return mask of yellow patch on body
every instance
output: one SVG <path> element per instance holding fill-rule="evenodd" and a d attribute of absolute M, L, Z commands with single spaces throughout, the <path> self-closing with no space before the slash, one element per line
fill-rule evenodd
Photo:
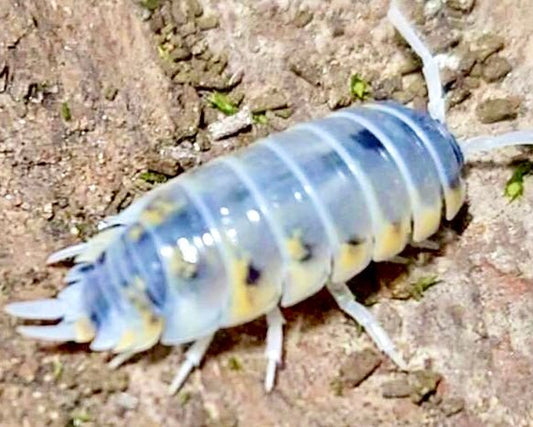
<path fill-rule="evenodd" d="M 437 231 L 440 225 L 441 217 L 441 211 L 442 207 L 440 203 L 438 205 L 432 208 L 424 208 L 421 213 L 414 218 L 414 222 L 413 241 L 420 242 L 425 240 L 432 235 Z"/>
<path fill-rule="evenodd" d="M 144 308 L 139 312 L 140 324 L 134 329 L 127 329 L 122 335 L 120 339 L 114 348 L 113 351 L 117 353 L 130 352 L 139 352 L 147 350 L 156 344 L 163 331 L 164 325 L 164 319 L 156 316 L 148 309 Z"/>
<path fill-rule="evenodd" d="M 305 299 L 319 291 L 325 285 L 330 271 L 325 270 L 321 264 L 317 265 L 313 263 L 302 263 L 297 261 L 293 261 L 289 265 L 288 269 L 287 286 L 284 290 L 281 305 L 285 307 L 293 305 Z"/>
<path fill-rule="evenodd" d="M 461 208 L 464 202 L 465 198 L 465 183 L 461 180 L 459 185 L 455 188 L 451 188 L 445 189 L 444 194 L 446 205 L 446 219 L 450 220 L 454 218 Z"/>
<path fill-rule="evenodd" d="M 125 330 L 120 338 L 113 351 L 117 353 L 130 352 L 139 352 L 150 348 L 157 343 L 163 331 L 164 325 L 164 320 L 153 313 L 151 305 L 146 295 L 147 283 L 138 276 L 135 276 L 129 286 L 124 289 L 125 296 L 129 299 L 137 315 L 132 318 L 134 328 Z"/>
<path fill-rule="evenodd" d="M 140 217 L 140 221 L 150 226 L 156 226 L 161 224 L 172 214 L 180 210 L 183 207 L 179 204 L 171 201 L 159 199 L 156 199 L 151 203 L 141 212 Z"/>
<path fill-rule="evenodd" d="M 129 229 L 128 234 L 129 239 L 133 242 L 138 242 L 140 239 L 144 231 L 144 228 L 139 224 L 135 224 Z"/>
<path fill-rule="evenodd" d="M 367 266 L 371 258 L 371 250 L 372 248 L 371 243 L 363 242 L 358 244 L 345 243 L 341 244 L 339 253 L 334 262 L 334 271 L 333 282 L 335 283 L 344 282 L 348 280 Z"/>
<path fill-rule="evenodd" d="M 401 252 L 406 246 L 410 230 L 410 220 L 405 220 L 401 223 L 397 224 L 390 223 L 385 225 L 379 235 L 375 236 L 375 244 L 373 257 L 374 261 L 378 262 L 387 260 Z"/>
<path fill-rule="evenodd" d="M 287 239 L 286 244 L 288 252 L 292 259 L 298 261 L 302 261 L 309 257 L 310 253 L 308 247 L 307 249 L 302 240 L 300 231 L 295 231 L 291 238 Z"/>
<path fill-rule="evenodd" d="M 88 317 L 83 317 L 79 319 L 74 323 L 75 335 L 75 339 L 77 343 L 87 343 L 91 341 L 95 338 L 96 332 L 95 328 L 93 324 Z"/>
<path fill-rule="evenodd" d="M 249 273 L 250 261 L 244 258 L 235 258 L 232 263 L 230 274 L 231 285 L 229 290 L 230 296 L 230 300 L 228 309 L 223 326 L 232 326 L 244 323 L 254 319 L 268 312 L 273 306 L 281 293 L 281 283 L 277 285 L 266 281 L 263 276 L 260 276 L 255 283 L 247 283 Z"/>

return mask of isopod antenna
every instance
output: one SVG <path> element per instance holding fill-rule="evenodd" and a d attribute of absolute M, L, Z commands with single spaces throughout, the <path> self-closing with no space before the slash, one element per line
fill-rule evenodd
<path fill-rule="evenodd" d="M 525 145 L 533 145 L 533 130 L 523 130 L 521 131 L 516 131 L 494 136 L 489 135 L 476 137 L 464 140 L 459 142 L 460 147 L 466 159 L 468 160 L 471 154 L 482 151 L 487 151 L 510 146 Z"/>
<path fill-rule="evenodd" d="M 422 71 L 425 78 L 428 90 L 428 110 L 432 118 L 444 124 L 446 119 L 445 112 L 445 104 L 438 62 L 418 35 L 413 27 L 401 12 L 397 4 L 397 0 L 391 0 L 387 17 L 392 24 L 422 61 L 423 67 Z"/>
<path fill-rule="evenodd" d="M 444 93 L 442 87 L 438 62 L 416 32 L 415 28 L 409 22 L 401 12 L 396 0 L 391 0 L 389 10 L 387 15 L 389 20 L 410 46 L 413 51 L 419 56 L 423 64 L 423 72 L 428 89 L 428 110 L 432 118 L 444 124 L 446 122 Z M 471 154 L 510 146 L 525 145 L 533 145 L 533 130 L 521 130 L 493 136 L 489 135 L 476 137 L 460 141 L 459 145 L 463 154 L 468 161 L 471 156 Z"/>

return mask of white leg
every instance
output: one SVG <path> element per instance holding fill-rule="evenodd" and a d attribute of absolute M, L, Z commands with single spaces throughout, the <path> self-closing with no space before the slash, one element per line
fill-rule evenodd
<path fill-rule="evenodd" d="M 189 348 L 185 354 L 185 359 L 181 365 L 170 386 L 168 391 L 170 395 L 174 394 L 180 389 L 192 370 L 200 364 L 215 334 L 211 334 L 194 342 Z"/>
<path fill-rule="evenodd" d="M 410 245 L 414 248 L 427 250 L 432 251 L 437 251 L 440 249 L 441 245 L 438 243 L 432 240 L 424 240 L 426 241 L 416 242 L 411 242 Z"/>
<path fill-rule="evenodd" d="M 267 392 L 271 391 L 274 384 L 277 365 L 281 362 L 283 343 L 283 325 L 285 321 L 279 307 L 276 306 L 272 311 L 267 314 L 267 323 L 268 327 L 266 341 L 266 348 L 265 355 L 268 362 L 265 380 L 265 388 Z"/>
<path fill-rule="evenodd" d="M 126 351 L 116 355 L 114 358 L 109 361 L 108 366 L 112 369 L 116 369 L 121 365 L 132 357 L 136 354 L 136 352 L 130 351 Z"/>
<path fill-rule="evenodd" d="M 377 320 L 367 308 L 361 304 L 355 301 L 355 298 L 346 284 L 334 284 L 328 285 L 328 289 L 341 309 L 361 325 L 372 339 L 378 348 L 388 356 L 401 370 L 406 370 L 406 364 L 403 359 L 396 350 L 392 341 L 379 324 Z"/>
<path fill-rule="evenodd" d="M 445 105 L 438 63 L 429 50 L 419 37 L 413 27 L 402 14 L 399 9 L 396 0 L 391 0 L 388 16 L 389 20 L 410 46 L 413 50 L 420 58 L 423 64 L 423 72 L 428 89 L 428 96 L 429 100 L 428 109 L 432 118 L 445 124 Z"/>
<path fill-rule="evenodd" d="M 387 262 L 395 264 L 400 264 L 405 265 L 409 264 L 410 261 L 409 258 L 401 256 L 394 256 L 386 260 L 386 262 Z"/>

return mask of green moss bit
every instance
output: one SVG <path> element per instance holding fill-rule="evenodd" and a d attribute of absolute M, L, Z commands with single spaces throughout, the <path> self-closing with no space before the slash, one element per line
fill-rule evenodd
<path fill-rule="evenodd" d="M 358 74 L 351 75 L 350 84 L 350 92 L 353 98 L 360 100 L 366 100 L 370 96 L 371 92 L 371 87 L 369 83 L 365 80 Z"/>
<path fill-rule="evenodd" d="M 192 396 L 190 392 L 183 391 L 178 394 L 178 399 L 181 406 L 184 406 L 191 400 Z"/>
<path fill-rule="evenodd" d="M 332 391 L 335 396 L 339 397 L 343 396 L 344 392 L 344 389 L 342 381 L 339 377 L 335 377 L 330 383 L 330 387 Z"/>
<path fill-rule="evenodd" d="M 164 61 L 171 61 L 170 52 L 171 52 L 173 48 L 172 44 L 168 43 L 164 43 L 157 46 L 158 54 L 160 58 Z"/>
<path fill-rule="evenodd" d="M 92 419 L 89 413 L 85 410 L 78 410 L 80 411 L 75 411 L 72 413 L 70 418 L 66 425 L 68 426 L 66 427 L 77 427 L 81 426 L 85 423 L 89 422 Z"/>
<path fill-rule="evenodd" d="M 424 292 L 441 281 L 434 275 L 432 276 L 428 276 L 420 278 L 419 280 L 411 285 L 410 293 L 413 298 L 418 301 L 422 299 Z"/>
<path fill-rule="evenodd" d="M 239 110 L 237 106 L 232 102 L 228 95 L 223 93 L 217 92 L 212 92 L 207 99 L 209 103 L 223 113 L 227 115 L 232 115 L 236 114 Z"/>
<path fill-rule="evenodd" d="M 116 97 L 118 93 L 118 89 L 114 87 L 110 86 L 108 87 L 106 87 L 104 91 L 104 95 L 105 99 L 109 101 L 113 101 Z"/>
<path fill-rule="evenodd" d="M 268 123 L 268 119 L 265 113 L 253 113 L 252 116 L 254 123 L 257 124 L 265 125 Z"/>
<path fill-rule="evenodd" d="M 517 166 L 510 179 L 507 181 L 504 193 L 504 195 L 509 198 L 511 202 L 522 196 L 524 188 L 523 187 L 524 177 L 532 173 L 533 171 L 533 162 L 529 161 L 524 161 Z"/>
<path fill-rule="evenodd" d="M 140 3 L 141 6 L 146 9 L 150 11 L 154 11 L 159 8 L 160 2 L 159 0 L 142 0 Z"/>
<path fill-rule="evenodd" d="M 142 181 L 147 182 L 151 184 L 160 184 L 165 182 L 169 179 L 168 178 L 167 176 L 161 173 L 153 171 L 147 170 L 149 171 L 142 172 L 139 176 L 139 177 Z"/>
<path fill-rule="evenodd" d="M 237 371 L 241 371 L 242 369 L 242 365 L 238 358 L 234 356 L 231 356 L 228 360 L 227 365 L 230 370 Z"/>
<path fill-rule="evenodd" d="M 58 359 L 54 359 L 52 369 L 53 367 L 53 377 L 55 381 L 59 380 L 63 373 L 64 368 L 62 362 Z"/>
<path fill-rule="evenodd" d="M 60 113 L 63 120 L 67 122 L 71 120 L 72 118 L 71 111 L 69 106 L 67 102 L 63 102 L 61 105 Z"/>

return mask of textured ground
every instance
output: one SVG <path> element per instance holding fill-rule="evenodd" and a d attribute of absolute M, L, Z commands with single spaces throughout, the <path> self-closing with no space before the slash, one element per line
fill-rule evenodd
<path fill-rule="evenodd" d="M 47 2 L 0 0 L 0 291 L 0 306 L 11 300 L 50 296 L 60 289 L 65 268 L 47 268 L 43 263 L 50 252 L 92 234 L 96 221 L 122 208 L 162 173 L 171 175 L 298 121 L 324 115 L 332 107 L 349 102 L 349 76 L 358 73 L 373 84 L 375 92 L 423 107 L 424 94 L 416 64 L 384 18 L 387 1 L 202 0 L 203 15 L 193 0 L 169 3 L 146 1 L 143 7 L 128 1 L 93 1 L 55 0 Z M 365 359 L 370 367 L 379 363 L 369 339 L 338 311 L 325 292 L 283 313 L 287 319 L 284 362 L 273 394 L 265 395 L 262 389 L 264 321 L 219 333 L 204 363 L 177 396 L 166 396 L 166 387 L 181 359 L 181 350 L 159 347 L 112 373 L 104 366 L 109 355 L 89 353 L 82 345 L 44 346 L 18 337 L 14 332 L 17 322 L 0 313 L 0 425 L 52 425 L 310 425 L 321 426 L 346 425 L 533 425 L 533 328 L 533 182 L 526 177 L 524 196 L 512 203 L 502 194 L 514 161 L 530 157 L 528 150 L 511 149 L 479 157 L 467 171 L 470 203 L 459 219 L 441 232 L 442 251 L 412 254 L 413 264 L 407 269 L 389 265 L 373 267 L 353 284 L 353 290 L 378 284 L 382 286 L 373 309 L 398 345 L 413 372 L 406 380 L 387 359 L 357 387 L 350 386 L 367 371 L 349 361 Z M 471 12 L 458 10 L 473 1 L 449 1 L 447 7 L 435 1 L 409 2 L 411 15 L 424 30 L 432 49 L 450 53 L 448 63 L 459 67 L 450 93 L 459 101 L 449 112 L 448 124 L 457 136 L 466 137 L 533 126 L 533 0 L 478 2 Z M 243 106 L 271 102 L 250 129 L 223 141 L 210 141 L 205 125 L 220 118 L 204 99 L 215 87 L 227 92 Z M 499 62 L 472 64 L 476 40 L 486 32 L 506 40 L 502 55 L 513 68 L 504 78 Z M 516 119 L 482 125 L 477 107 L 490 98 L 504 98 L 513 105 L 520 101 Z M 182 41 L 193 46 L 193 57 L 173 64 L 179 52 L 170 49 L 161 35 L 169 13 L 174 17 Z M 440 281 L 421 296 L 399 301 L 411 284 L 435 275 Z M 243 79 L 236 87 L 225 78 L 242 73 Z M 209 29 L 211 16 L 218 16 L 218 27 Z M 411 395 L 405 398 L 385 398 L 384 394 Z M 290 104 L 292 115 L 286 117 L 285 103 Z M 441 375 L 438 387 L 432 373 Z"/>

